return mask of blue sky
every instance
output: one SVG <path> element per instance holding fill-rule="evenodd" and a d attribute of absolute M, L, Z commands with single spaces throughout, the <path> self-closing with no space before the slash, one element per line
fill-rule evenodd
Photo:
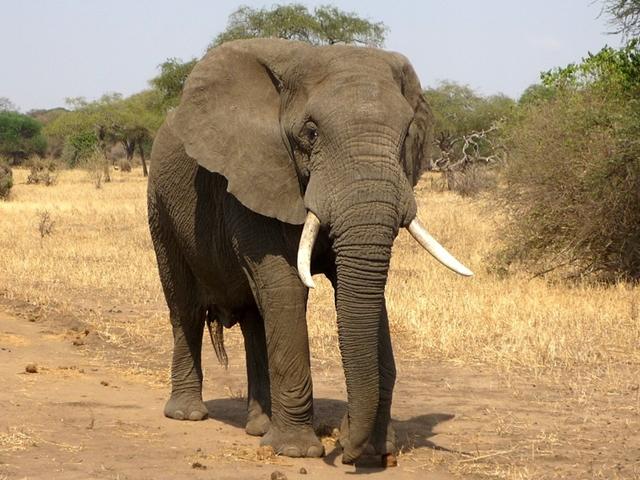
<path fill-rule="evenodd" d="M 0 0 L 0 97 L 7 97 L 22 110 L 63 106 L 65 97 L 83 96 L 93 100 L 106 92 L 118 92 L 128 95 L 146 88 L 150 78 L 157 74 L 157 65 L 169 57 L 189 58 L 201 56 L 211 39 L 225 28 L 229 14 L 242 4 L 258 7 L 287 2 L 254 1 L 154 0 Z M 309 6 L 330 3 L 344 10 L 353 11 L 372 20 L 383 21 L 389 29 L 385 48 L 401 52 L 410 58 L 424 86 L 436 85 L 440 80 L 447 79 L 469 85 L 482 94 L 504 93 L 516 99 L 528 85 L 537 81 L 541 71 L 575 61 L 607 44 L 618 47 L 619 37 L 605 34 L 609 28 L 605 18 L 598 18 L 602 2 L 590 0 L 428 0 L 420 1 L 398 0 L 298 1 Z"/>

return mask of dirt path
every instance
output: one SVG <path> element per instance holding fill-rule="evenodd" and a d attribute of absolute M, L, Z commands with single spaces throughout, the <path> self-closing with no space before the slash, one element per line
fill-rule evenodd
<path fill-rule="evenodd" d="M 257 439 L 247 436 L 243 429 L 245 406 L 244 399 L 234 398 L 243 387 L 242 365 L 233 364 L 227 373 L 216 368 L 218 378 L 209 378 L 206 398 L 216 398 L 207 402 L 212 418 L 204 422 L 177 422 L 163 418 L 162 411 L 168 388 L 153 386 L 131 375 L 124 376 L 83 354 L 81 347 L 74 345 L 75 332 L 58 333 L 47 325 L 27 321 L 0 312 L 0 376 L 2 383 L 0 394 L 0 478 L 121 479 L 201 478 L 212 479 L 269 479 L 274 471 L 281 471 L 288 478 L 324 479 L 345 472 L 355 472 L 356 468 L 343 466 L 333 451 L 323 460 L 295 460 L 284 458 L 256 459 Z M 344 411 L 344 401 L 318 399 L 318 413 L 337 422 L 335 410 Z M 413 478 L 412 472 L 400 467 L 391 473 L 381 472 L 380 478 Z M 25 369 L 28 364 L 36 365 L 37 373 L 27 373 Z M 443 474 L 432 478 L 450 478 Z M 379 469 L 364 469 L 373 473 Z M 307 474 L 299 473 L 305 467 Z"/>
<path fill-rule="evenodd" d="M 288 479 L 327 479 L 355 473 L 373 474 L 373 478 L 487 478 L 640 478 L 640 401 L 632 384 L 621 386 L 621 392 L 591 393 L 589 398 L 533 383 L 531 379 L 503 377 L 491 372 L 448 365 L 401 364 L 394 403 L 394 417 L 403 454 L 399 457 L 400 467 L 386 470 L 342 465 L 330 439 L 325 439 L 328 453 L 324 459 L 257 458 L 258 440 L 243 433 L 245 403 L 238 393 L 245 389 L 243 355 L 230 351 L 231 364 L 228 372 L 216 367 L 209 348 L 205 357 L 206 372 L 205 395 L 211 418 L 203 422 L 177 422 L 163 418 L 162 410 L 169 388 L 148 383 L 148 379 L 98 361 L 76 339 L 77 334 L 52 323 L 31 322 L 0 311 L 0 480 L 45 478 L 66 479 L 269 479 L 274 471 L 282 472 Z M 342 375 L 326 368 L 314 369 L 316 418 L 329 430 L 338 424 L 345 409 Z M 26 373 L 27 364 L 36 364 L 38 373 Z"/>

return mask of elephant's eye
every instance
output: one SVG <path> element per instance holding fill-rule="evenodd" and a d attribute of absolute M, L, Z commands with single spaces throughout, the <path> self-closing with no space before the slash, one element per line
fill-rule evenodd
<path fill-rule="evenodd" d="M 304 125 L 302 130 L 301 135 L 304 139 L 311 146 L 314 144 L 318 136 L 318 132 L 317 127 L 312 121 L 307 121 Z"/>

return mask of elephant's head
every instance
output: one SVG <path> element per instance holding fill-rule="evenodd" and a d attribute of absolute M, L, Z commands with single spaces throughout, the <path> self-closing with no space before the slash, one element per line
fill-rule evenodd
<path fill-rule="evenodd" d="M 327 230 L 336 256 L 337 287 L 336 298 L 339 337 L 348 391 L 350 438 L 344 457 L 352 460 L 360 454 L 373 429 L 378 403 L 379 374 L 377 356 L 379 322 L 393 241 L 400 228 L 407 227 L 416 239 L 446 265 L 464 275 L 472 274 L 438 245 L 419 224 L 412 189 L 417 180 L 430 143 L 431 115 L 412 67 L 404 56 L 375 49 L 344 46 L 313 47 L 302 43 L 271 39 L 230 42 L 209 52 L 190 75 L 172 125 L 183 142 L 187 153 L 203 167 L 228 178 L 228 191 L 252 211 L 293 224 L 305 224 L 298 254 L 298 271 L 303 282 L 311 287 L 310 256 L 319 227 Z"/>

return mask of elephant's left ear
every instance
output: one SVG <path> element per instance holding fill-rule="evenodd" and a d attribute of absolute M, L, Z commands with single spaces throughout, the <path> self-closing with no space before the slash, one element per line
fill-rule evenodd
<path fill-rule="evenodd" d="M 422 172 L 430 161 L 433 135 L 433 126 L 434 122 L 433 115 L 424 97 L 420 82 L 412 66 L 405 56 L 398 54 L 393 54 L 396 74 L 401 87 L 402 93 L 414 112 L 414 116 L 407 133 L 403 146 L 401 159 L 404 170 L 412 186 L 416 185 Z"/>

